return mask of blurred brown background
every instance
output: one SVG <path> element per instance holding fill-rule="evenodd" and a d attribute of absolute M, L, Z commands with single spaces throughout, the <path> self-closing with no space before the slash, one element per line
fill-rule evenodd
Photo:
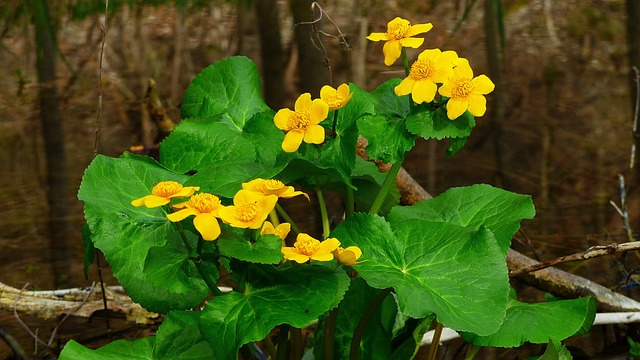
<path fill-rule="evenodd" d="M 98 153 L 114 156 L 141 144 L 151 148 L 158 132 L 144 104 L 150 78 L 155 80 L 157 92 L 170 117 L 178 121 L 181 96 L 192 78 L 207 65 L 231 55 L 246 55 L 257 63 L 264 80 L 265 99 L 272 108 L 290 107 L 299 93 L 309 91 L 316 97 L 322 84 L 352 82 L 369 91 L 391 77 L 403 77 L 402 65 L 383 66 L 382 44 L 364 40 L 371 31 L 384 32 L 390 19 L 400 15 L 414 23 L 431 22 L 435 28 L 426 34 L 423 48 L 407 52 L 412 60 L 424 48 L 452 49 L 468 59 L 476 75 L 487 74 L 498 86 L 488 98 L 488 113 L 478 121 L 466 147 L 451 159 L 444 155 L 447 144 L 420 140 L 405 163 L 407 170 L 434 196 L 453 186 L 486 183 L 533 196 L 537 211 L 536 220 L 526 222 L 514 246 L 531 256 L 544 260 L 601 245 L 630 240 L 610 200 L 620 203 L 619 174 L 625 175 L 631 225 L 636 237 L 640 224 L 640 200 L 637 171 L 629 172 L 635 87 L 631 65 L 640 66 L 640 0 L 602 0 L 484 0 L 432 1 L 328 0 L 319 4 L 324 13 L 314 34 L 311 24 L 293 25 L 313 19 L 310 0 L 111 1 L 102 66 L 102 84 L 98 80 L 105 3 L 91 0 L 14 0 L 0 4 L 0 248 L 0 281 L 17 288 L 44 289 L 89 285 L 98 278 L 93 267 L 88 281 L 83 277 L 82 204 L 75 198 L 84 170 L 94 156 L 95 122 L 101 108 Z M 633 293 L 635 263 L 611 257 L 562 267 L 638 298 Z M 12 329 L 30 351 L 33 347 L 10 313 L 0 313 L 0 325 Z M 54 325 L 29 318 L 32 327 L 40 326 L 44 338 Z M 0 341 L 0 359 L 10 357 L 11 351 Z M 324 63 L 325 55 L 331 67 L 331 78 Z M 107 283 L 117 283 L 106 271 Z M 102 86 L 102 103 L 99 107 L 99 91 Z"/>

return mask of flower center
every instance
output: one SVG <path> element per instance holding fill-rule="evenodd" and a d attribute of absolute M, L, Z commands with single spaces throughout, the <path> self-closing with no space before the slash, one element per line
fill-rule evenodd
<path fill-rule="evenodd" d="M 320 241 L 317 240 L 310 237 L 306 238 L 298 239 L 294 245 L 295 248 L 305 255 L 310 256 L 314 254 L 320 245 Z"/>
<path fill-rule="evenodd" d="M 164 181 L 155 185 L 152 189 L 152 194 L 158 196 L 167 198 L 179 192 L 183 187 L 183 185 L 177 182 L 173 181 Z"/>
<path fill-rule="evenodd" d="M 288 125 L 290 129 L 295 130 L 305 130 L 309 126 L 311 117 L 309 113 L 305 111 L 300 112 L 295 112 L 289 119 Z"/>
<path fill-rule="evenodd" d="M 278 180 L 272 179 L 267 179 L 269 180 L 265 180 L 262 184 L 263 189 L 267 191 L 274 191 L 282 189 L 285 185 L 285 184 Z"/>
<path fill-rule="evenodd" d="M 463 80 L 459 80 L 455 85 L 452 92 L 453 97 L 458 98 L 463 98 L 468 96 L 474 88 L 472 82 L 469 80 L 465 79 Z"/>
<path fill-rule="evenodd" d="M 251 203 L 243 205 L 242 205 L 237 208 L 237 218 L 244 222 L 248 222 L 253 220 L 258 214 L 258 207 L 256 203 Z"/>
<path fill-rule="evenodd" d="M 419 59 L 413 63 L 411 67 L 410 74 L 414 76 L 415 78 L 420 79 L 428 78 L 432 70 L 433 66 L 433 62 L 429 59 Z"/>
<path fill-rule="evenodd" d="M 201 213 L 208 213 L 214 210 L 221 205 L 221 203 L 218 197 L 214 195 L 207 193 L 200 193 L 192 196 L 189 200 L 189 204 L 195 209 Z"/>
<path fill-rule="evenodd" d="M 404 19 L 400 19 L 392 21 L 388 24 L 388 28 L 387 32 L 390 37 L 396 40 L 402 39 L 406 37 L 406 33 L 411 26 L 409 21 Z"/>
<path fill-rule="evenodd" d="M 332 108 L 340 107 L 342 104 L 344 100 L 344 98 L 338 94 L 337 94 L 334 96 L 328 97 L 325 102 L 326 102 L 329 107 Z"/>

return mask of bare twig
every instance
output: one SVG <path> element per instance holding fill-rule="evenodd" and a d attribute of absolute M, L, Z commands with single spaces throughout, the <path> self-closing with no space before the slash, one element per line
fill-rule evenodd
<path fill-rule="evenodd" d="M 17 340 L 0 325 L 0 339 L 4 340 L 14 353 L 15 359 L 20 360 L 26 360 L 29 358 L 25 351 Z"/>
<path fill-rule="evenodd" d="M 24 323 L 20 317 L 17 312 L 17 305 L 24 291 L 29 285 L 29 283 L 26 283 L 19 292 L 13 304 L 13 311 L 14 317 L 18 322 L 32 337 L 35 340 L 34 353 L 37 353 L 37 348 L 39 342 L 44 345 L 48 345 L 46 343 L 38 338 L 37 333 L 33 333 L 29 327 Z"/>
<path fill-rule="evenodd" d="M 585 251 L 561 257 L 544 262 L 538 263 L 528 267 L 510 271 L 509 276 L 513 277 L 551 267 L 566 262 L 587 260 L 598 257 L 622 253 L 632 251 L 640 250 L 640 242 L 633 242 L 597 246 L 593 246 Z"/>
<path fill-rule="evenodd" d="M 633 176 L 633 170 L 635 166 L 635 162 L 636 152 L 637 143 L 640 137 L 640 133 L 638 131 L 638 123 L 640 115 L 640 70 L 634 66 L 633 69 L 635 73 L 636 92 L 635 107 L 633 122 L 632 131 L 632 142 L 630 162 L 630 175 Z"/>
<path fill-rule="evenodd" d="M 53 330 L 49 340 L 47 344 L 47 346 L 44 351 L 46 352 L 49 348 L 50 349 L 54 339 L 60 326 L 66 321 L 68 317 L 74 313 L 76 313 L 81 307 L 85 305 L 89 297 L 93 292 L 95 288 L 95 282 L 93 282 L 91 287 L 82 301 L 76 308 L 73 312 L 70 312 L 65 315 L 56 325 Z"/>

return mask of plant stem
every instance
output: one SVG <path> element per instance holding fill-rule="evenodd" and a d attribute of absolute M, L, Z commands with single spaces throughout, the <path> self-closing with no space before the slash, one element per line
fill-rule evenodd
<path fill-rule="evenodd" d="M 315 190 L 317 195 L 321 214 L 323 232 L 322 233 L 323 239 L 326 239 L 329 235 L 330 231 L 330 227 L 326 205 L 322 190 L 320 188 L 316 188 Z"/>
<path fill-rule="evenodd" d="M 216 285 L 209 277 L 205 272 L 200 261 L 199 255 L 198 253 L 198 257 L 193 257 L 193 249 L 186 236 L 182 227 L 180 223 L 176 222 L 176 226 L 178 229 L 184 244 L 187 249 L 190 258 L 194 263 L 200 275 L 206 284 L 210 289 L 214 295 L 218 296 L 223 295 L 222 291 Z"/>
<path fill-rule="evenodd" d="M 383 204 L 386 197 L 402 165 L 404 159 L 402 159 L 394 164 L 393 164 L 386 177 L 368 213 L 372 215 L 378 213 Z"/>
<path fill-rule="evenodd" d="M 269 357 L 273 359 L 275 359 L 277 355 L 277 351 L 275 346 L 269 335 L 262 341 L 264 341 L 266 348 L 267 352 L 269 353 Z"/>
<path fill-rule="evenodd" d="M 269 218 L 274 227 L 276 227 L 281 224 L 280 223 L 275 207 L 270 213 L 269 216 Z"/>
<path fill-rule="evenodd" d="M 402 46 L 401 54 L 405 71 L 405 75 L 408 76 L 409 76 L 410 72 L 410 68 L 408 62 L 408 57 L 406 53 L 406 49 L 403 47 Z"/>
<path fill-rule="evenodd" d="M 287 347 L 289 331 L 290 326 L 286 324 L 282 324 L 281 326 L 280 324 L 280 330 L 277 349 L 276 360 L 284 360 L 286 359 L 287 351 Z"/>
<path fill-rule="evenodd" d="M 345 185 L 346 189 L 345 196 L 345 215 L 347 218 L 351 216 L 355 212 L 354 205 L 354 196 L 353 189 L 349 186 Z"/>
<path fill-rule="evenodd" d="M 334 337 L 336 321 L 337 319 L 338 309 L 336 306 L 329 314 L 325 320 L 324 324 L 323 343 L 323 352 L 325 360 L 334 360 Z"/>
<path fill-rule="evenodd" d="M 292 219 L 286 212 L 278 203 L 275 208 L 278 214 L 283 218 L 285 222 L 287 222 L 291 224 L 291 228 L 297 235 L 301 232 L 299 228 L 294 222 Z"/>
<path fill-rule="evenodd" d="M 290 359 L 301 359 L 303 355 L 303 344 L 302 333 L 300 328 L 292 327 L 290 330 Z"/>
<path fill-rule="evenodd" d="M 337 121 L 338 117 L 337 118 L 338 110 L 335 110 L 334 113 L 334 117 L 332 127 L 332 134 L 333 132 L 334 136 L 337 136 L 336 129 L 337 125 Z"/>
<path fill-rule="evenodd" d="M 470 347 L 465 356 L 464 360 L 470 360 L 474 359 L 475 355 L 477 354 L 481 347 L 479 346 L 475 346 L 472 344 L 470 344 Z"/>
<path fill-rule="evenodd" d="M 366 311 L 360 320 L 357 326 L 355 331 L 351 343 L 349 360 L 360 360 L 360 345 L 368 324 L 375 311 L 376 311 L 387 296 L 392 290 L 390 287 L 381 291 L 379 295 L 375 298 Z"/>
<path fill-rule="evenodd" d="M 441 335 L 442 334 L 443 326 L 441 323 L 436 320 L 436 325 L 433 338 L 430 345 L 426 359 L 429 360 L 435 360 L 436 357 Z"/>

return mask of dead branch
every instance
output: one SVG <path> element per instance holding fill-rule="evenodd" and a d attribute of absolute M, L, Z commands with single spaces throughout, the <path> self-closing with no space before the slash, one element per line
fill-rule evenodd
<path fill-rule="evenodd" d="M 13 310 L 15 304 L 16 311 L 36 316 L 45 319 L 55 318 L 62 314 L 71 314 L 82 317 L 89 317 L 96 311 L 104 309 L 102 298 L 102 291 L 96 289 L 87 297 L 90 292 L 90 288 L 79 288 L 51 291 L 23 291 L 0 282 L 0 310 Z M 159 314 L 149 312 L 131 300 L 118 285 L 105 288 L 105 295 L 109 302 L 109 309 L 126 315 L 127 320 L 140 324 L 151 324 L 158 320 Z M 83 306 L 79 307 L 86 298 L 86 302 Z"/>
<path fill-rule="evenodd" d="M 517 270 L 511 270 L 508 276 L 513 277 L 551 267 L 563 263 L 573 261 L 580 261 L 598 257 L 622 253 L 630 251 L 640 250 L 640 242 L 636 242 L 632 242 L 617 244 L 613 244 L 598 246 L 594 246 L 582 252 L 560 257 Z"/>

